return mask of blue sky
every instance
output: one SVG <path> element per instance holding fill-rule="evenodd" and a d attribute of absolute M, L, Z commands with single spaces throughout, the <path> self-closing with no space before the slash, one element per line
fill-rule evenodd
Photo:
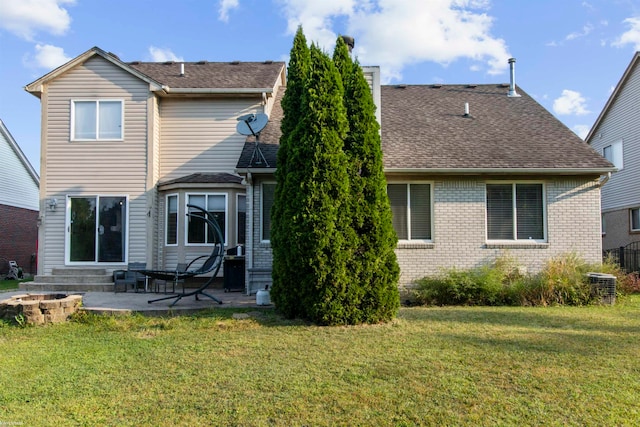
<path fill-rule="evenodd" d="M 0 116 L 36 170 L 40 168 L 40 104 L 38 99 L 24 91 L 23 87 L 61 64 L 95 46 L 116 54 L 124 61 L 206 60 L 213 61 L 233 61 L 287 60 L 297 25 L 302 25 L 307 38 L 331 52 L 338 34 L 348 34 L 356 39 L 355 54 L 363 65 L 380 65 L 383 83 L 429 84 L 434 83 L 505 83 L 509 81 L 508 57 L 516 57 L 516 83 L 577 134 L 585 137 L 640 44 L 640 1 L 634 0 L 235 0 L 0 0 Z"/>

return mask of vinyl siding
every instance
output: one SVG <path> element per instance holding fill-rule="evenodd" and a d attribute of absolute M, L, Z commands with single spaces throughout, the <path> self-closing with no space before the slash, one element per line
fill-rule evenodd
<path fill-rule="evenodd" d="M 603 148 L 619 140 L 623 140 L 623 169 L 612 174 L 611 179 L 602 187 L 602 208 L 604 212 L 622 208 L 640 205 L 640 116 L 638 115 L 640 102 L 640 65 L 637 63 L 601 122 L 599 126 L 593 133 L 590 143 L 595 150 L 602 154 Z"/>
<path fill-rule="evenodd" d="M 39 210 L 39 188 L 32 176 L 28 171 L 13 147 L 13 143 L 9 140 L 9 136 L 0 131 L 0 204 L 10 206 L 37 211 Z"/>
<path fill-rule="evenodd" d="M 51 268 L 64 265 L 66 195 L 129 195 L 129 247 L 127 251 L 129 261 L 145 261 L 147 244 L 147 202 L 146 198 L 147 170 L 147 100 L 149 96 L 149 89 L 147 84 L 100 57 L 93 57 L 83 64 L 72 69 L 52 81 L 46 88 L 46 99 L 43 103 L 46 134 L 43 142 L 46 146 L 46 173 L 44 187 L 46 191 L 42 198 L 58 198 L 58 206 L 55 212 L 47 212 L 44 221 L 45 228 L 43 256 L 40 260 L 44 274 L 49 274 Z M 71 101 L 78 99 L 124 99 L 124 139 L 120 141 L 70 141 Z"/>
<path fill-rule="evenodd" d="M 261 99 L 216 99 L 183 98 L 179 99 L 162 99 L 160 104 L 162 144 L 160 158 L 160 177 L 161 181 L 173 179 L 196 173 L 215 173 L 224 172 L 233 173 L 244 144 L 246 137 L 236 132 L 237 118 L 242 115 L 262 111 Z"/>

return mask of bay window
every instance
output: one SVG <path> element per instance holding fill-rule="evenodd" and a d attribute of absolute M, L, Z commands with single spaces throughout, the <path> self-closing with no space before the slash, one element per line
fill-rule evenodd
<path fill-rule="evenodd" d="M 187 204 L 194 205 L 202 208 L 211 214 L 221 229 L 226 243 L 227 239 L 226 223 L 227 201 L 227 194 L 187 194 Z M 188 208 L 192 214 L 187 222 L 187 244 L 211 244 L 215 243 L 213 233 L 203 219 L 204 213 L 198 210 Z"/>

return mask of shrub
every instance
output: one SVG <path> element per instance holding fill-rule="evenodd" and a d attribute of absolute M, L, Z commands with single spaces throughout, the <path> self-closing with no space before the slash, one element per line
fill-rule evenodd
<path fill-rule="evenodd" d="M 460 269 L 454 268 L 446 270 L 436 277 L 426 277 L 417 281 L 418 287 L 415 291 L 415 298 L 418 303 L 432 305 L 509 305 L 519 303 L 519 291 L 524 276 L 513 259 L 504 255 L 497 258 L 492 264 L 473 269 Z"/>
<path fill-rule="evenodd" d="M 580 306 L 599 302 L 600 296 L 593 292 L 587 273 L 594 272 L 616 275 L 618 295 L 622 295 L 636 291 L 640 288 L 637 276 L 624 274 L 616 264 L 608 260 L 601 264 L 589 264 L 575 253 L 571 252 L 552 258 L 546 262 L 542 271 L 535 275 L 526 275 L 513 258 L 504 255 L 499 257 L 491 264 L 477 268 L 464 270 L 454 268 L 443 271 L 440 275 L 433 277 L 426 277 L 417 281 L 417 288 L 414 293 L 416 302 L 429 305 L 572 305 Z"/>

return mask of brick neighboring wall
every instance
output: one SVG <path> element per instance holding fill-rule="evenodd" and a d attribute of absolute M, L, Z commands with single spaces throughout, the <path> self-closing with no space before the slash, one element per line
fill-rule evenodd
<path fill-rule="evenodd" d="M 37 241 L 38 231 L 37 227 L 38 211 L 29 210 L 0 204 L 0 274 L 4 275 L 7 271 L 8 265 L 6 261 L 15 260 L 25 273 L 35 274 L 36 270 L 36 264 L 32 260 L 32 254 L 37 253 Z"/>

